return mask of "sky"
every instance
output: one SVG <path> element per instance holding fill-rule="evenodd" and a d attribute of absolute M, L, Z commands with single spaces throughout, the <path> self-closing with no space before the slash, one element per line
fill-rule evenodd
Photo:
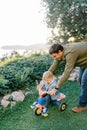
<path fill-rule="evenodd" d="M 28 45 L 42 43 L 46 43 L 49 35 L 49 32 L 45 23 L 43 22 L 44 18 L 44 11 L 41 11 L 41 7 L 40 2 L 42 0 L 0 0 L 0 45 Z"/>

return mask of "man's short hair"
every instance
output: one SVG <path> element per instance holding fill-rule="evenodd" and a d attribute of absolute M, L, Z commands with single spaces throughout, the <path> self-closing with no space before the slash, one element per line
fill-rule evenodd
<path fill-rule="evenodd" d="M 54 44 L 50 47 L 49 52 L 49 54 L 58 53 L 60 49 L 62 52 L 63 50 L 63 46 L 59 44 Z"/>

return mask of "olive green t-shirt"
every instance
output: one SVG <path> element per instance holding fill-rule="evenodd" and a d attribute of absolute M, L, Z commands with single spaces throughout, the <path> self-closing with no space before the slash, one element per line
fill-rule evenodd
<path fill-rule="evenodd" d="M 70 74 L 73 69 L 73 68 L 77 66 L 78 67 L 87 67 L 87 43 L 82 43 L 80 44 L 76 44 L 72 45 L 62 46 L 64 47 L 62 59 L 61 61 L 55 60 L 54 61 L 50 68 L 49 67 L 49 71 L 53 72 L 54 71 L 57 69 L 59 64 L 62 60 L 66 62 L 65 69 L 62 75 L 62 76 L 58 81 L 58 85 L 61 86 L 63 85 L 68 78 Z"/>

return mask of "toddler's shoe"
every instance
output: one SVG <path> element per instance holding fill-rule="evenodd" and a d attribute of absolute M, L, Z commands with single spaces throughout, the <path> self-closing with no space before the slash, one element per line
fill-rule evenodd
<path fill-rule="evenodd" d="M 34 109 L 37 104 L 36 100 L 30 107 L 33 109 Z"/>
<path fill-rule="evenodd" d="M 42 116 L 47 117 L 48 115 L 48 108 L 44 107 L 42 113 L 41 114 Z"/>

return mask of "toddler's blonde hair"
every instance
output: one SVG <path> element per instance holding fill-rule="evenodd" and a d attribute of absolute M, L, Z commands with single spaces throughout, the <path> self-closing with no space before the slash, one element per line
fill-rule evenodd
<path fill-rule="evenodd" d="M 47 71 L 43 73 L 43 80 L 49 79 L 54 77 L 53 73 L 49 71 Z"/>

